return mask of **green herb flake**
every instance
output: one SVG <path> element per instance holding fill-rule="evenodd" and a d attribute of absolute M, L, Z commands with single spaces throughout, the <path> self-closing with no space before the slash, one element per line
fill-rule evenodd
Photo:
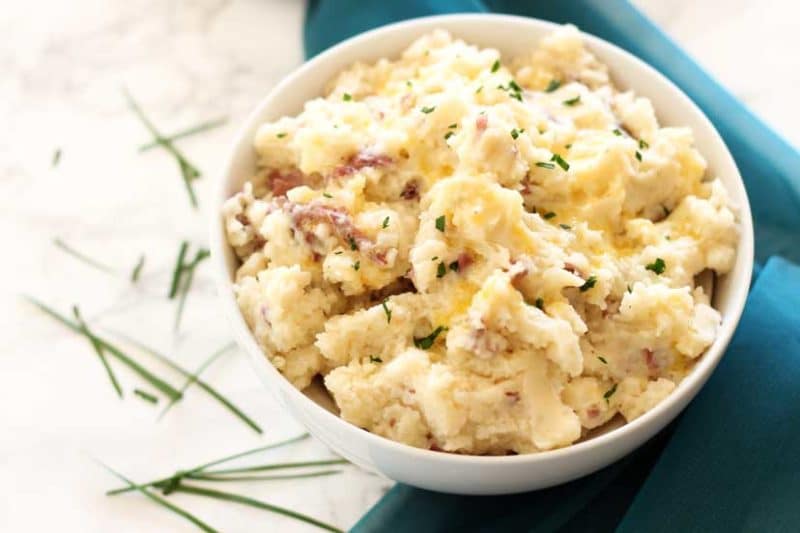
<path fill-rule="evenodd" d="M 512 129 L 510 133 L 511 137 L 515 140 L 519 137 L 520 133 L 520 131 L 515 128 L 513 129 Z"/>
<path fill-rule="evenodd" d="M 360 268 L 360 260 L 358 260 L 353 263 L 352 268 L 356 271 L 358 271 Z"/>
<path fill-rule="evenodd" d="M 641 162 L 642 161 L 642 157 L 641 153 L 637 150 L 635 153 L 635 156 L 637 160 Z"/>
<path fill-rule="evenodd" d="M 406 80 L 406 84 L 409 88 L 410 87 L 412 86 L 412 82 L 410 80 Z"/>
<path fill-rule="evenodd" d="M 541 168 L 549 169 L 551 170 L 555 168 L 555 164 L 548 162 L 538 162 L 534 165 Z"/>
<path fill-rule="evenodd" d="M 383 363 L 383 360 L 378 356 L 374 356 L 370 355 L 369 358 L 370 363 Z"/>
<path fill-rule="evenodd" d="M 446 141 L 452 136 L 453 136 L 455 132 L 451 131 L 447 131 L 444 136 L 444 140 Z"/>
<path fill-rule="evenodd" d="M 534 304 L 534 306 L 543 311 L 544 309 L 544 301 L 542 297 L 537 297 Z"/>
<path fill-rule="evenodd" d="M 52 156 L 51 162 L 51 166 L 52 168 L 57 167 L 60 161 L 62 152 L 60 148 L 57 148 L 54 152 Z"/>
<path fill-rule="evenodd" d="M 388 216 L 386 216 L 383 221 L 381 227 L 384 229 L 388 228 L 389 223 L 390 221 L 390 217 Z"/>
<path fill-rule="evenodd" d="M 437 106 L 432 106 L 426 107 L 428 106 L 420 108 L 420 111 L 425 114 L 428 114 L 434 111 L 436 107 Z"/>
<path fill-rule="evenodd" d="M 631 285 L 627 285 L 627 288 L 626 289 L 628 293 L 632 293 L 632 289 Z"/>
<path fill-rule="evenodd" d="M 551 156 L 551 161 L 553 161 L 559 165 L 564 171 L 568 171 L 570 167 L 570 165 L 558 154 L 553 154 L 552 158 Z"/>
<path fill-rule="evenodd" d="M 276 137 L 279 139 L 283 138 L 287 136 L 287 133 L 285 132 L 280 132 L 276 134 Z"/>
<path fill-rule="evenodd" d="M 449 265 L 449 269 L 454 272 L 458 272 L 460 268 L 459 262 L 457 260 L 452 262 Z"/>
<path fill-rule="evenodd" d="M 616 127 L 613 131 L 613 134 L 617 136 L 622 136 L 622 131 L 617 128 Z"/>
<path fill-rule="evenodd" d="M 152 394 L 138 388 L 133 391 L 135 395 L 147 402 L 151 404 L 158 404 L 158 398 Z"/>
<path fill-rule="evenodd" d="M 341 250 L 339 250 L 335 252 L 335 255 L 339 255 L 343 254 L 343 251 Z"/>
<path fill-rule="evenodd" d="M 348 93 L 344 93 L 343 96 L 343 101 L 351 101 L 353 96 Z"/>
<path fill-rule="evenodd" d="M 653 263 L 646 265 L 645 269 L 652 271 L 658 275 L 662 274 L 666 270 L 666 265 L 665 261 L 661 258 L 657 258 Z"/>
<path fill-rule="evenodd" d="M 607 365 L 608 364 L 607 360 L 603 357 L 602 356 L 598 356 L 598 358 L 602 363 Z"/>
<path fill-rule="evenodd" d="M 483 85 L 481 85 L 476 89 L 475 94 L 476 94 L 480 93 L 483 89 Z"/>
<path fill-rule="evenodd" d="M 457 127 L 457 123 L 453 123 L 448 126 L 448 129 L 456 129 Z"/>
<path fill-rule="evenodd" d="M 440 215 L 442 216 L 437 217 L 435 221 L 435 226 L 438 231 L 443 232 L 445 231 L 445 226 L 446 222 L 445 215 Z"/>
<path fill-rule="evenodd" d="M 381 304 L 387 319 L 387 323 L 391 323 L 392 313 L 391 308 L 390 310 L 387 303 L 389 299 L 384 299 Z"/>
<path fill-rule="evenodd" d="M 597 280 L 596 276 L 592 275 L 586 280 L 584 284 L 579 287 L 580 292 L 585 292 L 592 288 L 596 285 Z"/>
<path fill-rule="evenodd" d="M 138 280 L 145 263 L 145 254 L 141 254 L 136 264 L 132 271 L 130 279 L 132 283 L 136 283 Z"/>
<path fill-rule="evenodd" d="M 330 194 L 326 192 L 324 192 L 323 195 L 325 198 L 332 198 L 334 197 Z"/>
<path fill-rule="evenodd" d="M 567 230 L 571 230 L 572 229 L 570 225 L 561 223 L 561 224 L 558 225 L 563 229 Z"/>
<path fill-rule="evenodd" d="M 643 150 L 649 148 L 649 144 L 645 141 L 643 139 L 639 139 L 638 144 L 639 142 L 639 148 Z"/>
<path fill-rule="evenodd" d="M 498 60 L 496 60 L 493 64 L 491 68 L 491 72 L 494 73 L 498 71 L 500 67 L 500 61 Z"/>
<path fill-rule="evenodd" d="M 605 392 L 603 396 L 607 403 L 608 403 L 610 398 L 615 394 L 618 385 L 615 383 L 609 390 Z"/>
<path fill-rule="evenodd" d="M 415 337 L 413 339 L 415 347 L 425 350 L 430 349 L 434 343 L 436 339 L 446 328 L 442 326 L 438 326 L 432 333 L 425 337 L 419 338 Z"/>
<path fill-rule="evenodd" d="M 348 236 L 348 238 L 347 239 L 351 250 L 354 251 L 358 249 L 358 248 L 357 244 L 355 240 L 352 236 Z"/>
<path fill-rule="evenodd" d="M 441 278 L 446 274 L 447 270 L 445 264 L 442 262 L 440 262 L 437 267 L 437 278 Z"/>
<path fill-rule="evenodd" d="M 576 96 L 576 97 L 563 101 L 563 105 L 571 107 L 577 105 L 580 101 L 580 95 Z"/>
<path fill-rule="evenodd" d="M 561 85 L 561 81 L 554 79 L 549 82 L 549 83 L 545 90 L 546 93 L 551 93 L 557 90 Z"/>
<path fill-rule="evenodd" d="M 550 211 L 542 215 L 545 220 L 548 220 L 553 218 L 557 216 L 555 212 Z"/>
<path fill-rule="evenodd" d="M 431 258 L 431 261 L 437 261 L 439 258 L 439 256 L 433 256 L 435 257 Z"/>

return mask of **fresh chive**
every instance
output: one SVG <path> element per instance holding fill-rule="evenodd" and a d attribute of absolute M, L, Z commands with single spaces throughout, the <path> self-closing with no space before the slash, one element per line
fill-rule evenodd
<path fill-rule="evenodd" d="M 558 89 L 561 85 L 561 81 L 554 79 L 549 82 L 549 83 L 545 90 L 546 93 L 551 93 Z"/>
<path fill-rule="evenodd" d="M 553 161 L 559 165 L 564 171 L 568 171 L 570 167 L 570 165 L 558 154 L 553 154 L 552 158 L 551 156 L 551 161 Z"/>
<path fill-rule="evenodd" d="M 481 85 L 476 89 L 475 93 L 477 94 L 480 93 L 483 89 L 483 85 Z"/>
<path fill-rule="evenodd" d="M 457 127 L 457 123 L 453 123 L 448 126 L 448 129 L 456 129 Z"/>
<path fill-rule="evenodd" d="M 613 134 L 617 136 L 622 136 L 622 131 L 617 128 L 616 127 L 613 131 Z"/>
<path fill-rule="evenodd" d="M 445 231 L 446 220 L 445 215 L 440 215 L 442 216 L 437 217 L 435 221 L 435 226 L 438 231 L 443 232 Z"/>
<path fill-rule="evenodd" d="M 197 376 L 194 383 L 208 394 L 235 416 L 259 434 L 263 433 L 261 427 L 244 413 L 230 401 L 215 389 Z M 169 358 L 150 347 L 138 341 L 120 333 L 115 333 L 117 336 L 139 348 L 180 374 L 184 377 L 190 378 L 192 373 L 180 366 Z M 175 393 L 180 394 L 176 389 Z"/>
<path fill-rule="evenodd" d="M 544 301 L 542 297 L 537 297 L 535 301 L 535 307 L 543 311 L 544 309 Z"/>
<path fill-rule="evenodd" d="M 555 168 L 555 164 L 548 162 L 538 162 L 534 165 L 541 168 L 549 169 L 551 170 Z"/>
<path fill-rule="evenodd" d="M 181 393 L 173 387 L 153 374 L 138 363 L 115 346 L 93 333 L 89 332 L 88 334 L 82 330 L 79 324 L 74 323 L 65 317 L 43 303 L 29 296 L 24 296 L 28 301 L 53 318 L 74 331 L 88 337 L 93 342 L 97 342 L 104 352 L 109 354 L 128 367 L 150 384 L 170 398 L 181 397 Z"/>
<path fill-rule="evenodd" d="M 455 134 L 455 132 L 451 131 L 449 131 L 444 134 L 444 139 L 445 141 L 449 139 L 449 138 Z"/>
<path fill-rule="evenodd" d="M 602 356 L 598 356 L 598 358 L 602 363 L 607 365 L 608 364 L 607 360 L 603 357 Z"/>
<path fill-rule="evenodd" d="M 579 287 L 580 292 L 585 292 L 589 290 L 595 286 L 597 281 L 597 280 L 596 276 L 592 275 L 585 281 L 585 283 Z"/>
<path fill-rule="evenodd" d="M 439 256 L 435 256 L 431 258 L 431 261 L 437 261 L 439 258 Z"/>
<path fill-rule="evenodd" d="M 632 289 L 631 285 L 628 284 L 626 289 L 628 293 L 632 293 Z"/>
<path fill-rule="evenodd" d="M 162 478 L 138 485 L 140 487 L 162 486 L 173 481 L 175 479 L 181 479 L 190 475 L 205 472 L 208 468 L 254 454 L 292 444 L 310 437 L 309 433 L 305 433 L 295 437 L 267 445 L 251 449 L 228 456 L 188 469 L 179 470 L 171 476 Z M 105 495 L 114 495 L 135 490 L 135 487 L 125 487 L 107 491 Z"/>
<path fill-rule="evenodd" d="M 567 230 L 571 230 L 571 226 L 570 225 L 561 223 L 561 224 L 558 225 L 563 229 Z"/>
<path fill-rule="evenodd" d="M 348 464 L 345 459 L 328 459 L 308 461 L 279 463 L 271 463 L 259 465 L 248 466 L 214 470 L 204 469 L 200 472 L 204 475 L 213 475 L 218 476 L 232 474 L 237 474 L 299 468 Z M 194 473 L 190 473 L 183 477 L 193 477 Z M 378 357 L 370 356 L 370 359 L 381 359 Z"/>
<path fill-rule="evenodd" d="M 161 134 L 147 117 L 127 89 L 123 89 L 123 93 L 127 100 L 129 106 L 143 124 L 154 137 L 154 142 L 163 148 L 174 157 L 179 167 L 192 207 L 197 208 L 197 201 L 192 182 L 201 176 L 200 171 L 189 162 L 186 158 L 174 145 L 171 140 Z"/>
<path fill-rule="evenodd" d="M 358 260 L 353 263 L 352 268 L 356 271 L 358 271 L 360 268 L 360 260 Z"/>
<path fill-rule="evenodd" d="M 549 212 L 548 212 L 543 215 L 542 215 L 545 220 L 548 220 L 554 218 L 556 215 L 556 213 L 551 211 Z"/>
<path fill-rule="evenodd" d="M 62 154 L 61 148 L 57 148 L 54 152 L 52 156 L 51 163 L 51 167 L 54 168 L 59 164 L 61 158 L 61 154 Z"/>
<path fill-rule="evenodd" d="M 167 136 L 164 139 L 171 142 L 199 133 L 213 129 L 223 125 L 227 122 L 227 118 L 223 117 L 207 121 L 206 121 L 195 126 L 188 128 Z M 139 152 L 143 152 L 159 146 L 161 144 L 156 141 L 152 141 L 142 145 L 138 149 Z M 285 132 L 282 136 L 286 136 Z"/>
<path fill-rule="evenodd" d="M 175 492 L 180 492 L 188 494 L 193 494 L 241 504 L 279 514 L 299 520 L 326 530 L 338 533 L 345 533 L 340 529 L 298 512 L 244 496 L 232 493 L 215 490 L 197 486 L 181 485 L 175 488 Z"/>
<path fill-rule="evenodd" d="M 344 252 L 341 250 L 339 250 L 335 252 L 335 255 L 340 255 Z"/>
<path fill-rule="evenodd" d="M 417 348 L 426 350 L 430 348 L 434 343 L 439 334 L 446 329 L 442 326 L 438 326 L 432 333 L 427 336 L 422 338 L 418 338 L 414 337 L 414 344 Z"/>
<path fill-rule="evenodd" d="M 520 135 L 520 131 L 515 128 L 511 130 L 510 134 L 512 138 L 512 139 L 516 140 L 519 136 Z"/>
<path fill-rule="evenodd" d="M 181 275 L 183 278 L 183 283 L 180 289 L 180 295 L 176 312 L 174 327 L 174 331 L 178 331 L 185 303 L 193 281 L 195 270 L 198 264 L 210 256 L 210 252 L 206 249 L 201 249 L 197 251 L 193 260 L 187 264 L 183 265 Z"/>
<path fill-rule="evenodd" d="M 343 101 L 350 101 L 352 100 L 352 96 L 348 93 L 344 93 L 343 96 Z"/>
<path fill-rule="evenodd" d="M 262 476 L 217 476 L 213 475 L 197 474 L 190 476 L 192 480 L 198 480 L 218 482 L 260 481 L 285 480 L 318 477 L 326 476 L 341 473 L 343 470 L 322 470 L 314 472 L 272 475 Z"/>
<path fill-rule="evenodd" d="M 386 316 L 387 322 L 387 323 L 391 323 L 392 313 L 391 308 L 390 310 L 387 304 L 388 300 L 389 299 L 384 299 L 381 304 L 381 305 Z"/>
<path fill-rule="evenodd" d="M 581 97 L 579 95 L 575 97 L 564 101 L 563 100 L 563 105 L 571 107 L 577 105 L 580 101 Z"/>
<path fill-rule="evenodd" d="M 652 271 L 658 275 L 662 274 L 665 271 L 666 265 L 665 261 L 661 258 L 657 258 L 653 263 L 646 265 L 645 269 Z"/>
<path fill-rule="evenodd" d="M 640 151 L 637 150 L 635 153 L 635 156 L 637 160 L 641 162 L 642 160 L 642 156 L 640 152 Z"/>
<path fill-rule="evenodd" d="M 571 148 L 572 144 L 573 143 L 569 143 L 565 145 L 565 147 L 568 151 Z"/>
<path fill-rule="evenodd" d="M 383 361 L 380 357 L 374 356 L 369 356 L 369 359 L 371 363 L 383 363 Z"/>
<path fill-rule="evenodd" d="M 640 149 L 645 149 L 649 148 L 649 144 L 645 141 L 643 139 L 639 139 L 638 143 Z"/>
<path fill-rule="evenodd" d="M 179 251 L 173 270 L 170 287 L 168 293 L 168 298 L 173 299 L 177 294 L 182 273 L 183 272 L 184 260 L 189 245 L 188 241 L 183 241 L 180 246 Z"/>
<path fill-rule="evenodd" d="M 130 480 L 124 476 L 103 463 L 99 463 L 106 469 L 119 479 L 127 484 L 126 490 L 135 490 L 167 509 L 191 522 L 202 530 L 208 533 L 216 533 L 218 531 L 188 512 L 146 489 L 145 486 L 135 484 Z"/>
<path fill-rule="evenodd" d="M 351 250 L 354 251 L 358 249 L 358 248 L 357 244 L 355 240 L 352 236 L 348 236 L 347 239 Z"/>
<path fill-rule="evenodd" d="M 445 264 L 442 262 L 440 262 L 437 267 L 437 278 L 441 278 L 445 275 L 447 270 Z"/>
<path fill-rule="evenodd" d="M 491 72 L 494 73 L 498 71 L 500 67 L 500 61 L 498 60 L 496 60 L 493 64 L 491 68 Z"/>
<path fill-rule="evenodd" d="M 422 107 L 420 111 L 425 114 L 428 114 L 434 111 L 435 110 L 435 106 L 432 106 L 428 107 Z"/>
<path fill-rule="evenodd" d="M 603 396 L 604 398 L 607 402 L 608 403 L 610 398 L 613 396 L 617 389 L 618 384 L 615 383 L 609 390 L 605 392 Z"/>
<path fill-rule="evenodd" d="M 449 268 L 451 271 L 458 272 L 460 268 L 459 262 L 457 261 L 458 260 L 454 261 L 449 264 Z"/>
<path fill-rule="evenodd" d="M 108 362 L 102 346 L 94 335 L 89 329 L 82 317 L 79 309 L 76 304 L 73 308 L 73 314 L 80 332 L 85 336 L 94 350 L 103 365 L 109 379 L 119 398 L 123 398 L 123 392 L 113 371 Z"/>
<path fill-rule="evenodd" d="M 145 255 L 141 254 L 133 270 L 132 270 L 130 279 L 132 283 L 138 282 L 140 275 L 145 263 Z"/>
<path fill-rule="evenodd" d="M 115 274 L 115 270 L 108 266 L 83 254 L 72 248 L 59 238 L 56 238 L 52 243 L 74 257 L 80 260 L 96 269 L 112 275 Z"/>
<path fill-rule="evenodd" d="M 207 360 L 200 365 L 194 373 L 189 376 L 179 390 L 183 395 L 192 384 L 197 383 L 200 376 L 208 367 L 220 357 L 235 347 L 235 343 L 231 342 L 219 349 L 209 356 Z M 171 399 L 165 407 L 159 414 L 158 418 L 159 420 L 164 417 L 169 410 L 177 403 L 177 400 Z"/>
<path fill-rule="evenodd" d="M 154 395 L 141 389 L 137 388 L 133 391 L 136 396 L 151 404 L 158 404 L 158 398 Z"/>
<path fill-rule="evenodd" d="M 334 197 L 330 194 L 326 192 L 324 192 L 323 195 L 324 197 L 328 198 L 332 198 Z"/>
<path fill-rule="evenodd" d="M 388 216 L 386 216 L 383 221 L 382 224 L 382 228 L 384 229 L 388 228 L 389 223 L 390 221 L 390 217 Z"/>
<path fill-rule="evenodd" d="M 287 136 L 287 133 L 285 132 L 280 132 L 276 134 L 276 138 L 281 139 Z"/>

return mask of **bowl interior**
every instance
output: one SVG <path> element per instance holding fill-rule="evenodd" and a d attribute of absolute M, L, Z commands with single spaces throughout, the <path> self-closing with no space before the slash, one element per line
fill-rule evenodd
<path fill-rule="evenodd" d="M 222 202 L 238 191 L 254 172 L 255 162 L 252 140 L 259 125 L 264 122 L 299 113 L 306 101 L 321 95 L 327 82 L 342 69 L 357 61 L 372 62 L 384 57 L 395 58 L 416 38 L 436 28 L 446 29 L 456 37 L 479 46 L 497 48 L 506 59 L 529 51 L 558 25 L 540 20 L 500 15 L 450 15 L 412 20 L 371 31 L 351 39 L 321 54 L 301 67 L 276 86 L 246 121 L 235 139 L 230 158 L 217 185 L 212 203 L 211 245 L 217 267 L 219 290 L 238 338 L 252 356 L 260 358 L 260 373 L 280 376 L 261 353 L 238 312 L 231 287 L 238 261 L 226 242 L 219 215 Z M 689 401 L 679 397 L 695 394 L 717 364 L 741 314 L 749 286 L 753 253 L 752 223 L 748 201 L 739 173 L 729 152 L 714 127 L 686 95 L 652 68 L 628 53 L 598 38 L 583 34 L 586 45 L 608 66 L 615 84 L 621 89 L 630 89 L 651 100 L 662 125 L 687 126 L 693 130 L 697 147 L 708 162 L 708 176 L 720 177 L 739 213 L 741 232 L 736 264 L 732 272 L 720 279 L 716 285 L 714 303 L 723 316 L 723 324 L 715 342 L 671 395 L 655 408 L 630 424 L 569 448 L 536 454 L 538 458 L 571 450 L 576 452 L 595 441 L 605 442 L 667 413 L 670 419 Z M 350 427 L 382 446 L 438 456 L 450 455 L 413 449 Z M 313 402 L 296 391 L 290 391 L 291 385 L 281 377 L 281 389 L 295 401 Z M 529 456 L 498 458 L 456 456 L 464 459 L 526 461 Z M 321 410 L 327 401 L 312 393 L 316 405 L 304 408 Z M 658 424 L 647 437 L 668 423 L 668 419 Z M 350 425 L 336 418 L 338 424 Z"/>

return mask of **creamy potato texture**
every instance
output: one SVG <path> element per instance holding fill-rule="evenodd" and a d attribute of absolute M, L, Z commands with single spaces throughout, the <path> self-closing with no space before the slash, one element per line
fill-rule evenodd
<path fill-rule="evenodd" d="M 438 30 L 414 42 L 399 59 L 354 65 L 331 81 L 325 96 L 308 102 L 301 114 L 262 125 L 254 141 L 260 169 L 223 207 L 228 240 L 242 260 L 234 286 L 243 315 L 272 363 L 300 390 L 320 375 L 345 420 L 377 434 L 418 447 L 470 454 L 526 453 L 566 446 L 618 415 L 630 422 L 666 398 L 714 339 L 721 320 L 696 276 L 708 269 L 722 275 L 732 268 L 738 235 L 736 219 L 723 186 L 710 175 L 687 127 L 660 127 L 649 100 L 614 87 L 607 69 L 584 46 L 575 27 L 565 26 L 543 40 L 535 51 L 509 61 L 494 49 L 479 49 Z"/>

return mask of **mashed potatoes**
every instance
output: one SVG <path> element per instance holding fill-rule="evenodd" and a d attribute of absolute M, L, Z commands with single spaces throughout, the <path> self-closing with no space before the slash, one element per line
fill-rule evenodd
<path fill-rule="evenodd" d="M 583 47 L 578 30 L 567 25 L 542 41 L 538 49 L 508 62 L 493 49 L 479 49 L 438 30 L 415 41 L 398 59 L 353 65 L 332 81 L 325 97 L 309 101 L 302 113 L 261 126 L 255 139 L 260 170 L 223 208 L 228 239 L 242 261 L 234 285 L 242 313 L 270 361 L 300 390 L 316 376 L 322 376 L 344 419 L 379 435 L 418 447 L 470 454 L 526 453 L 566 446 L 618 415 L 629 421 L 648 411 L 670 393 L 714 339 L 721 319 L 695 277 L 707 269 L 723 275 L 734 265 L 737 222 L 722 184 L 705 174 L 705 161 L 694 147 L 690 129 L 659 126 L 649 100 L 614 88 L 606 67 Z"/>

